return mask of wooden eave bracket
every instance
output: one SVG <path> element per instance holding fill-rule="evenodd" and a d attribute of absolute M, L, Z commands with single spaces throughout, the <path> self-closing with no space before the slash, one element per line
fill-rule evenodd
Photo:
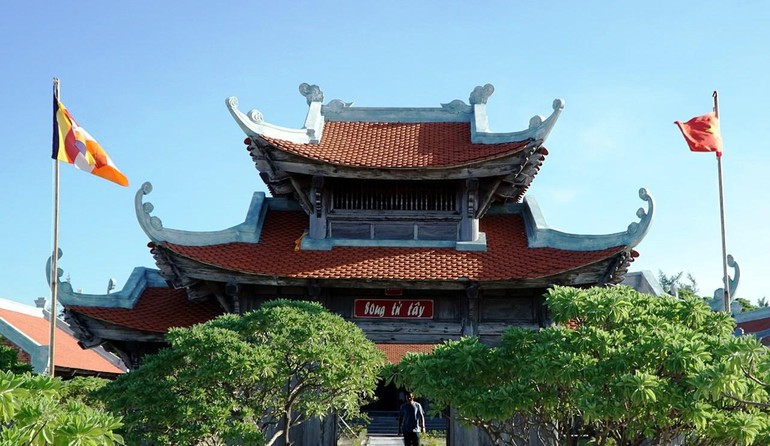
<path fill-rule="evenodd" d="M 73 336 L 78 340 L 82 347 L 87 348 L 92 348 L 97 347 L 103 344 L 105 340 L 94 335 L 88 326 L 79 315 L 65 308 L 64 312 L 65 320 L 70 326 Z"/>

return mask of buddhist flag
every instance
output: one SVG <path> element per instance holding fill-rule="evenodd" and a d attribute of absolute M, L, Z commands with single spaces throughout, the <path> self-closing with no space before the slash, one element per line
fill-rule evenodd
<path fill-rule="evenodd" d="M 93 174 L 123 186 L 128 186 L 128 180 L 115 166 L 108 155 L 100 145 L 84 128 L 80 127 L 69 112 L 59 100 L 54 94 L 53 103 L 54 112 L 53 121 L 53 146 L 52 159 L 72 164 L 79 169 Z"/>
<path fill-rule="evenodd" d="M 722 141 L 718 118 L 714 112 L 705 115 L 696 117 L 686 122 L 674 121 L 681 131 L 691 151 L 698 152 L 715 152 L 718 157 L 722 155 Z"/>

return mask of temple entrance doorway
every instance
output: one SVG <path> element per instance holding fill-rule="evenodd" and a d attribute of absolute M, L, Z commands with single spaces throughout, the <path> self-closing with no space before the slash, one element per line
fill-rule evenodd
<path fill-rule="evenodd" d="M 378 385 L 375 394 L 376 400 L 363 407 L 362 411 L 366 413 L 370 420 L 367 430 L 370 435 L 396 435 L 398 430 L 398 411 L 400 406 L 405 400 L 405 392 L 401 389 L 397 388 L 394 384 L 386 384 L 381 381 Z"/>
<path fill-rule="evenodd" d="M 392 383 L 387 385 L 383 382 L 379 382 L 375 394 L 375 401 L 365 406 L 364 410 L 369 411 L 398 411 L 399 407 L 405 400 L 405 393 L 403 389 L 397 388 L 395 384 Z"/>

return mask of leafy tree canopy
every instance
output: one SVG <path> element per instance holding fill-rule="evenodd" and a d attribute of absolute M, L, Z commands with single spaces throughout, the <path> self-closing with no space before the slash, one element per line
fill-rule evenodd
<path fill-rule="evenodd" d="M 756 310 L 760 308 L 761 307 L 752 303 L 752 302 L 745 298 L 737 298 L 734 300 L 741 304 L 742 311 L 746 312 Z"/>
<path fill-rule="evenodd" d="M 7 371 L 0 373 L 0 446 L 42 446 L 46 445 L 63 446 L 111 446 L 124 444 L 121 436 L 113 432 L 121 426 L 120 419 L 85 404 L 78 398 L 64 398 L 66 385 L 60 379 L 46 376 L 26 374 L 17 375 Z"/>
<path fill-rule="evenodd" d="M 0 371 L 10 371 L 17 374 L 21 374 L 27 372 L 32 372 L 33 370 L 32 365 L 18 361 L 18 354 L 16 350 L 6 345 L 0 344 Z M 6 339 L 0 336 L 0 341 L 4 341 Z"/>
<path fill-rule="evenodd" d="M 672 275 L 666 275 L 663 271 L 659 270 L 658 273 L 658 280 L 661 286 L 666 292 L 670 293 L 673 285 L 679 290 L 684 290 L 692 294 L 697 294 L 699 290 L 698 287 L 697 282 L 692 274 L 688 272 L 685 277 L 682 271 Z"/>
<path fill-rule="evenodd" d="M 689 295 L 679 298 L 646 296 L 626 287 L 580 289 L 556 286 L 547 293 L 547 304 L 556 325 L 537 331 L 512 327 L 506 330 L 498 347 L 487 347 L 474 338 L 446 342 L 429 355 L 410 354 L 390 370 L 391 379 L 434 401 L 433 407 L 452 406 L 458 419 L 485 430 L 495 444 L 529 444 L 531 434 L 560 445 L 575 445 L 580 437 L 599 445 L 666 445 L 674 439 L 687 440 L 686 445 L 770 445 L 770 417 L 767 412 L 770 363 L 766 349 L 752 337 L 733 337 L 734 322 L 728 314 L 711 312 L 700 297 Z"/>
<path fill-rule="evenodd" d="M 142 366 L 104 387 L 99 394 L 110 409 L 124 416 L 126 437 L 130 442 L 156 444 L 217 444 L 223 441 L 229 444 L 272 444 L 283 435 L 288 445 L 288 431 L 312 417 L 322 417 L 333 411 L 354 416 L 358 414 L 360 406 L 372 397 L 384 357 L 357 326 L 327 311 L 317 303 L 278 300 L 263 304 L 259 309 L 241 316 L 225 315 L 204 324 L 171 330 L 168 336 L 169 348 L 146 358 Z"/>

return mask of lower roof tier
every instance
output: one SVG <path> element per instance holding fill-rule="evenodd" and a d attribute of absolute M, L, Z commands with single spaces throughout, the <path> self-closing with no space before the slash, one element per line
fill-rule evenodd
<path fill-rule="evenodd" d="M 480 230 L 486 235 L 487 251 L 459 251 L 454 249 L 419 247 L 336 247 L 328 251 L 313 251 L 298 249 L 307 225 L 307 216 L 301 211 L 271 211 L 266 214 L 259 243 L 238 242 L 198 246 L 188 246 L 167 242 L 151 244 L 159 267 L 171 282 L 181 285 L 189 278 L 212 280 L 216 277 L 206 277 L 208 271 L 211 275 L 231 272 L 239 277 L 252 276 L 254 283 L 259 283 L 259 277 L 269 278 L 345 280 L 446 282 L 459 281 L 491 282 L 547 278 L 601 262 L 630 251 L 630 247 L 621 245 L 593 251 L 569 250 L 553 248 L 534 248 L 529 246 L 524 219 L 521 214 L 488 215 L 480 221 Z"/>
<path fill-rule="evenodd" d="M 479 221 L 479 234 L 485 238 L 485 250 L 465 250 L 416 244 L 396 245 L 336 246 L 328 250 L 303 250 L 303 237 L 307 236 L 308 217 L 298 206 L 286 206 L 286 200 L 271 199 L 256 193 L 244 223 L 222 231 L 199 233 L 164 228 L 160 220 L 150 215 L 152 204 L 142 202 L 142 197 L 150 191 L 146 184 L 136 196 L 137 215 L 150 240 L 150 247 L 160 271 L 137 268 L 121 291 L 101 296 L 74 292 L 69 282 L 60 282 L 60 299 L 83 345 L 91 346 L 110 341 L 115 350 L 130 350 L 129 341 L 161 346 L 170 327 L 185 326 L 206 321 L 226 312 L 239 312 L 239 285 L 279 287 L 305 286 L 304 296 L 316 295 L 318 289 L 394 288 L 431 290 L 438 296 L 445 290 L 509 290 L 541 293 L 551 285 L 591 286 L 620 283 L 636 254 L 633 249 L 644 236 L 652 218 L 653 202 L 645 190 L 640 190 L 640 197 L 648 203 L 648 210 L 639 209 L 640 222 L 630 224 L 627 231 L 609 235 L 578 235 L 566 233 L 547 227 L 534 200 L 493 209 Z M 124 360 L 133 361 L 124 351 Z"/>
<path fill-rule="evenodd" d="M 66 305 L 69 301 L 65 299 L 65 307 L 70 313 L 74 312 L 87 317 L 130 329 L 145 332 L 164 334 L 172 327 L 186 327 L 210 320 L 224 313 L 222 307 L 214 301 L 189 301 L 185 290 L 166 287 L 157 287 L 153 286 L 144 288 L 137 297 L 132 308 L 117 308 L 108 306 Z M 150 270 L 148 274 L 158 274 Z"/>

